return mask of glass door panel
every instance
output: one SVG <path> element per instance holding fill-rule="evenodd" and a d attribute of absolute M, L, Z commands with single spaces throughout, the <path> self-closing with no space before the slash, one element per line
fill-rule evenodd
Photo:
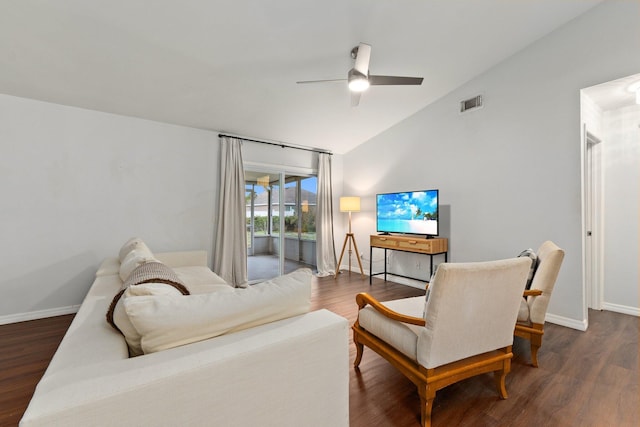
<path fill-rule="evenodd" d="M 247 255 L 252 257 L 253 253 L 254 219 L 254 202 L 255 198 L 254 185 L 250 183 L 245 183 L 245 195 L 246 207 L 245 212 L 246 220 L 247 242 Z"/>
<path fill-rule="evenodd" d="M 247 209 L 248 275 L 250 283 L 260 282 L 295 270 L 301 267 L 315 268 L 315 224 L 317 181 L 315 176 L 288 175 L 282 172 L 261 172 L 245 171 Z"/>
<path fill-rule="evenodd" d="M 300 256 L 300 249 L 299 242 L 300 233 L 298 220 L 299 216 L 298 202 L 299 198 L 298 189 L 298 180 L 294 177 L 286 177 L 285 182 L 285 233 L 285 255 L 284 272 L 287 273 L 293 271 L 298 268 L 298 264 Z"/>
<path fill-rule="evenodd" d="M 272 221 L 277 215 L 278 203 L 273 204 L 273 200 L 277 200 L 278 185 L 280 178 L 278 173 L 245 171 L 245 178 L 247 205 L 247 227 L 248 233 L 247 237 L 248 247 L 247 256 L 248 278 L 250 284 L 270 279 L 279 275 L 281 270 L 279 257 L 277 249 L 278 227 L 274 229 Z M 274 209 L 277 214 L 273 215 Z"/>

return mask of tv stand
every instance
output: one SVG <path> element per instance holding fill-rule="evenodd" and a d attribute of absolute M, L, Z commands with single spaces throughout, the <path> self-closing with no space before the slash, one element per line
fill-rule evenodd
<path fill-rule="evenodd" d="M 433 255 L 444 255 L 444 261 L 447 262 L 448 254 L 448 239 L 444 238 L 433 238 L 411 237 L 391 235 L 370 235 L 370 274 L 369 281 L 371 286 L 373 276 L 384 274 L 384 280 L 387 281 L 387 250 L 415 253 L 429 255 L 430 259 L 430 277 L 433 272 Z M 379 248 L 385 250 L 384 272 L 374 273 L 372 269 L 373 261 L 373 248 Z M 390 273 L 388 273 L 396 276 L 403 277 L 415 280 L 424 280 Z"/>

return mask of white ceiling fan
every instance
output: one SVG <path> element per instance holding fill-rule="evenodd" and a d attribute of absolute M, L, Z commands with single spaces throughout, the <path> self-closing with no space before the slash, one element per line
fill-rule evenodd
<path fill-rule="evenodd" d="M 356 106 L 359 104 L 361 93 L 367 89 L 372 85 L 421 85 L 423 78 L 419 77 L 386 76 L 382 75 L 369 75 L 369 66 L 371 51 L 371 46 L 364 43 L 358 43 L 360 44 L 351 50 L 351 55 L 355 62 L 354 68 L 348 71 L 348 79 L 337 79 L 304 81 L 297 81 L 298 84 L 316 83 L 337 82 L 347 81 L 351 94 L 351 105 Z"/>

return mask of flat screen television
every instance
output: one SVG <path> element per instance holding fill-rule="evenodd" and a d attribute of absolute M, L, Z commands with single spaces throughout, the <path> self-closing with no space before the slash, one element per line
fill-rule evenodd
<path fill-rule="evenodd" d="M 376 201 L 376 220 L 378 233 L 392 233 L 415 234 L 430 236 L 437 236 L 439 232 L 439 218 L 438 189 L 430 190 L 377 194 Z"/>

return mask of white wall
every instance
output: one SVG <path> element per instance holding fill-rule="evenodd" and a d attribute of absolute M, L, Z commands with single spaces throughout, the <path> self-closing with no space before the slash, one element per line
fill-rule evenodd
<path fill-rule="evenodd" d="M 401 123 L 344 156 L 345 192 L 363 196 L 363 210 L 354 221 L 354 229 L 361 251 L 368 251 L 368 236 L 375 231 L 375 194 L 379 192 L 435 188 L 440 188 L 440 203 L 448 206 L 450 213 L 450 261 L 486 260 L 514 256 L 527 247 L 537 248 L 546 239 L 553 240 L 567 252 L 549 308 L 553 321 L 581 329 L 587 326 L 583 311 L 581 227 L 580 88 L 636 73 L 640 67 L 640 2 L 603 2 L 602 4 L 545 37 Z M 478 94 L 484 94 L 485 108 L 462 115 L 458 114 L 458 101 Z"/>
<path fill-rule="evenodd" d="M 212 249 L 215 216 L 214 202 L 217 198 L 218 142 L 217 133 L 69 107 L 0 94 L 0 192 L 2 199 L 0 213 L 2 252 L 0 259 L 0 323 L 74 311 L 72 306 L 80 304 L 93 279 L 96 269 L 105 257 L 114 255 L 129 236 L 141 236 L 154 251 L 197 249 Z"/>
<path fill-rule="evenodd" d="M 93 280 L 96 269 L 105 257 L 113 256 L 129 237 L 140 236 L 157 252 L 178 250 L 207 249 L 213 258 L 218 194 L 219 153 L 218 132 L 195 129 L 43 102 L 0 94 L 0 192 L 3 201 L 0 211 L 2 254 L 0 261 L 0 293 L 0 324 L 73 312 L 81 302 Z M 246 142 L 243 147 L 243 158 L 247 161 L 290 171 L 317 170 L 317 154 Z M 333 174 L 337 189 L 342 187 L 342 159 L 333 155 Z"/>
<path fill-rule="evenodd" d="M 601 107 L 597 104 L 587 95 L 581 91 L 581 123 L 587 124 L 587 129 L 591 134 L 600 139 L 602 138 L 604 132 L 603 125 L 603 112 Z M 582 135 L 582 140 L 584 140 L 584 135 Z"/>
<path fill-rule="evenodd" d="M 604 201 L 604 283 L 603 308 L 637 314 L 640 297 L 638 286 L 639 282 L 638 271 L 639 252 L 640 190 L 640 106 L 636 105 L 611 111 L 605 111 L 603 115 L 604 130 L 603 139 Z"/>

